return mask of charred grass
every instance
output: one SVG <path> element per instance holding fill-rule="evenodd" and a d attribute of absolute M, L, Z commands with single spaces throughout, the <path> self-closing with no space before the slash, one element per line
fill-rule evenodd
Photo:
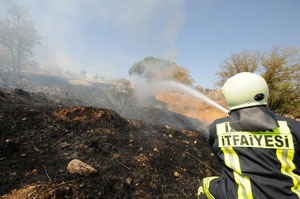
<path fill-rule="evenodd" d="M 138 120 L 126 120 L 113 111 L 106 109 L 87 107 L 58 107 L 56 103 L 45 105 L 32 103 L 32 99 L 38 102 L 38 98 L 35 94 L 21 93 L 14 93 L 8 94 L 2 91 L 0 97 L 0 129 L 1 133 L 0 146 L 0 195 L 4 198 L 91 198 L 103 198 L 107 199 L 120 198 L 195 198 L 200 179 L 206 176 L 217 175 L 221 168 L 220 164 L 205 141 L 203 137 L 194 132 L 183 130 L 175 130 L 161 126 L 154 126 Z M 68 162 L 75 158 L 84 161 L 96 169 L 97 173 L 91 176 L 82 176 L 68 173 L 66 169 Z M 20 99 L 23 103 L 19 103 Z"/>

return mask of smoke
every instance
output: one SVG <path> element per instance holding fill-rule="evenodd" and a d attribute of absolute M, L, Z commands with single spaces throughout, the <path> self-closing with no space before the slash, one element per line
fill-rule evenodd
<path fill-rule="evenodd" d="M 126 76 L 129 68 L 132 64 L 148 56 L 163 57 L 175 62 L 178 53 L 175 43 L 176 38 L 184 24 L 185 16 L 185 0 L 167 0 L 163 1 L 157 0 L 146 1 L 134 0 L 92 0 L 88 1 L 72 0 L 54 0 L 50 1 L 30 0 L 26 1 L 16 0 L 19 3 L 29 7 L 30 13 L 42 38 L 41 45 L 36 51 L 37 58 L 42 67 L 47 68 L 53 66 L 59 67 L 63 71 L 70 70 L 74 72 L 78 72 L 84 70 L 90 73 L 97 73 L 100 75 L 108 75 L 113 78 Z"/>
<path fill-rule="evenodd" d="M 160 101 L 159 97 L 160 93 L 171 93 L 176 95 L 174 96 L 190 96 L 190 99 L 199 99 L 199 103 L 205 103 L 208 105 L 213 106 L 227 113 L 228 111 L 210 99 L 206 96 L 193 89 L 188 86 L 172 81 L 163 81 L 147 82 L 141 79 L 136 79 L 130 83 L 133 88 L 133 92 L 130 96 L 129 102 L 125 107 L 121 115 L 126 118 L 144 120 L 150 123 L 158 125 L 166 125 L 172 128 L 177 129 L 182 129 L 191 130 L 199 133 L 203 136 L 207 136 L 208 129 L 208 125 L 203 121 L 182 115 L 182 108 L 186 109 L 185 112 L 188 111 L 188 107 L 195 107 L 194 105 L 186 104 L 186 98 L 183 100 L 181 105 L 177 107 L 173 107 L 172 110 L 168 108 L 168 104 L 166 104 L 162 101 Z M 177 97 L 172 100 L 179 100 L 181 100 Z M 204 114 L 204 110 L 202 113 L 201 111 L 197 114 Z M 171 100 L 172 95 L 169 95 L 169 100 Z M 194 104 L 196 100 L 192 100 Z M 134 104 L 134 107 L 129 105 Z M 197 112 L 197 109 L 192 111 Z M 180 101 L 178 102 L 180 105 Z"/>
<path fill-rule="evenodd" d="M 175 45 L 175 40 L 178 35 L 179 31 L 173 31 L 176 30 L 180 30 L 184 24 L 185 17 L 184 12 L 178 11 L 178 13 L 172 16 L 172 19 L 168 21 L 168 23 L 164 28 L 162 34 L 163 40 L 171 47 L 166 51 L 165 56 L 167 59 L 175 62 L 178 55 L 178 52 Z"/>
<path fill-rule="evenodd" d="M 81 74 L 80 79 L 89 78 L 94 74 L 108 78 L 125 77 L 132 64 L 149 56 L 165 58 L 171 61 L 167 65 L 175 63 L 178 55 L 175 41 L 185 21 L 185 0 L 153 0 L 149 1 L 131 0 L 92 0 L 88 1 L 74 0 L 53 0 L 49 1 L 39 0 L 29 0 L 25 1 L 15 0 L 16 2 L 28 7 L 37 29 L 42 38 L 41 46 L 35 50 L 35 54 L 45 73 L 63 76 Z M 184 120 L 178 115 L 173 117 L 175 113 L 168 112 L 154 97 L 157 86 L 149 86 L 147 82 L 135 82 L 132 86 L 134 91 L 129 91 L 125 89 L 108 83 L 88 82 L 62 78 L 53 76 L 30 73 L 25 73 L 24 77 L 32 81 L 32 90 L 52 93 L 56 91 L 58 95 L 73 99 L 80 99 L 82 105 L 107 107 L 113 109 L 123 116 L 133 119 L 141 119 L 158 123 L 162 121 L 169 122 L 168 125 L 180 128 L 187 128 Z M 146 73 L 158 74 L 161 70 L 166 67 L 166 63 L 156 63 L 154 68 L 150 61 L 147 68 Z M 157 117 L 153 117 L 153 108 L 161 111 Z M 0 7 L 4 4 L 0 2 Z M 148 114 L 144 110 L 149 110 Z M 179 118 L 179 121 L 174 118 Z"/>

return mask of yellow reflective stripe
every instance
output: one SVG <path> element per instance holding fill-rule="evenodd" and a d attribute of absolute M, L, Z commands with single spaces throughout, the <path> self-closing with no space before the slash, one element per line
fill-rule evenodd
<path fill-rule="evenodd" d="M 294 172 L 293 174 L 293 170 L 296 169 L 295 165 L 292 160 L 293 160 L 294 156 L 294 152 L 296 151 L 293 150 L 288 150 L 287 160 L 289 165 L 290 165 L 290 169 L 289 167 L 288 172 L 289 173 L 293 176 L 291 176 L 293 180 L 294 186 L 290 189 L 297 194 L 300 199 L 300 176 L 295 174 Z"/>
<path fill-rule="evenodd" d="M 237 183 L 238 187 L 238 199 L 244 199 L 245 197 L 244 198 L 243 188 L 240 181 L 239 174 L 236 172 L 238 172 L 236 167 L 236 161 L 234 157 L 232 153 L 233 150 L 232 147 L 228 147 L 228 150 L 224 148 L 222 148 L 222 150 L 224 153 L 224 159 L 225 157 L 225 153 L 227 157 L 227 159 L 226 157 L 228 163 L 227 165 L 228 167 L 233 169 L 234 179 L 235 177 L 235 182 Z M 233 157 L 233 162 L 231 159 L 230 161 L 230 155 L 232 155 L 231 157 Z"/>
<path fill-rule="evenodd" d="M 219 140 L 219 146 L 224 154 L 224 160 L 227 167 L 233 169 L 235 181 L 238 186 L 238 199 L 253 198 L 252 194 L 250 178 L 242 174 L 241 170 L 238 156 L 232 147 L 248 147 L 267 148 L 271 148 L 276 149 L 276 155 L 281 164 L 281 172 L 285 175 L 289 176 L 293 182 L 293 187 L 291 187 L 291 191 L 295 193 L 300 199 L 300 176 L 293 172 L 296 168 L 296 167 L 293 161 L 295 152 L 294 147 L 293 138 L 287 123 L 286 121 L 278 121 L 279 125 L 279 128 L 273 129 L 273 132 L 268 131 L 264 132 L 234 132 L 235 130 L 230 128 L 229 121 L 221 124 L 217 124 L 217 133 Z M 260 136 L 262 137 L 256 137 L 256 135 Z"/>
<path fill-rule="evenodd" d="M 232 147 L 224 148 L 226 147 L 221 147 L 222 152 L 223 150 L 224 155 L 224 159 L 226 166 L 234 170 L 233 171 L 233 172 L 235 180 L 238 186 L 238 199 L 253 199 L 251 186 L 251 182 L 249 177 L 245 176 L 242 174 L 239 160 L 238 156 Z"/>
<path fill-rule="evenodd" d="M 204 188 L 204 192 L 208 199 L 215 199 L 209 191 L 209 185 L 206 181 L 205 183 L 203 183 Z"/>
<path fill-rule="evenodd" d="M 235 182 L 237 183 L 238 187 L 238 199 L 243 199 L 244 197 L 242 189 L 242 184 L 241 186 L 240 180 L 237 173 L 236 172 L 234 162 L 230 160 L 230 154 L 229 147 L 221 147 L 222 152 L 223 150 L 224 156 L 225 165 L 230 168 L 233 169 L 234 179 L 235 177 Z M 218 125 L 217 126 L 217 131 L 219 135 L 221 131 L 222 133 L 224 129 L 225 131 L 225 125 L 220 125 L 222 124 Z"/>
<path fill-rule="evenodd" d="M 238 185 L 238 199 L 253 199 L 251 184 L 250 178 L 248 176 L 244 176 L 241 171 L 240 162 L 237 154 L 233 148 L 232 146 L 221 147 L 219 144 L 219 146 L 224 153 L 224 157 L 225 165 L 230 168 L 233 169 L 233 172 L 236 184 Z M 231 127 L 230 128 L 228 121 L 227 123 L 217 124 L 216 129 L 217 127 L 217 133 L 220 139 L 220 135 L 230 131 Z M 219 138 L 219 142 L 220 144 L 220 140 Z"/>
<path fill-rule="evenodd" d="M 212 177 L 207 177 L 203 179 L 202 185 L 198 188 L 198 198 L 202 192 L 203 193 L 204 193 L 207 198 L 210 199 L 215 199 L 213 195 L 211 194 L 209 190 L 210 182 L 215 179 L 220 177 L 218 176 L 210 176 Z"/>
<path fill-rule="evenodd" d="M 199 186 L 198 191 L 198 198 L 202 192 L 203 193 L 204 193 L 203 186 Z"/>
<path fill-rule="evenodd" d="M 247 196 L 248 199 L 253 199 L 252 191 L 250 178 L 247 176 L 243 176 L 245 180 L 245 184 Z"/>
<path fill-rule="evenodd" d="M 277 149 L 276 152 L 277 157 L 281 164 L 281 172 L 285 175 L 286 175 L 293 179 L 292 180 L 294 185 L 295 186 L 291 187 L 291 191 L 295 193 L 300 199 L 300 176 L 294 173 L 293 170 L 297 169 L 296 168 L 294 162 L 293 162 L 295 150 L 294 149 L 293 139 L 291 144 L 292 145 L 292 149 Z M 280 128 L 279 129 L 280 133 L 288 133 L 291 135 L 290 129 L 289 129 L 286 121 L 279 121 Z"/>
<path fill-rule="evenodd" d="M 278 121 L 279 125 L 279 132 L 280 134 L 285 133 L 291 134 L 290 130 L 286 121 Z"/>
<path fill-rule="evenodd" d="M 240 162 L 237 154 L 234 150 L 233 147 L 228 147 L 229 150 L 233 156 L 234 164 L 234 172 L 235 180 L 239 182 L 240 183 L 238 193 L 239 198 L 244 198 L 253 199 L 251 185 L 250 179 L 248 176 L 244 176 L 242 173 L 240 165 Z"/>
<path fill-rule="evenodd" d="M 210 182 L 214 179 L 219 178 L 216 176 L 212 176 L 214 177 L 208 177 L 203 179 L 203 186 L 204 192 L 208 199 L 215 199 L 213 195 L 210 193 L 209 188 Z"/>
<path fill-rule="evenodd" d="M 291 186 L 291 191 L 298 195 L 299 199 L 300 197 L 300 180 L 299 176 L 292 172 L 295 168 L 295 166 L 292 160 L 294 155 L 294 150 L 284 150 L 278 149 L 276 152 L 277 157 L 281 163 L 282 167 L 281 166 L 281 171 L 283 174 L 288 176 L 292 178 L 294 186 L 292 188 Z"/>

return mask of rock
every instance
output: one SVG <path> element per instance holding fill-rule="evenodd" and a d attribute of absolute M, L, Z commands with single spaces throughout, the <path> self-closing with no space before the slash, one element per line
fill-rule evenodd
<path fill-rule="evenodd" d="M 170 129 L 172 128 L 167 125 L 165 125 L 166 129 Z"/>
<path fill-rule="evenodd" d="M 114 154 L 113 157 L 113 159 L 118 159 L 120 156 L 120 154 Z"/>
<path fill-rule="evenodd" d="M 15 176 L 17 176 L 17 172 L 13 171 L 15 172 L 11 172 L 10 175 Z"/>
<path fill-rule="evenodd" d="M 180 177 L 180 176 L 179 172 L 175 171 L 174 174 L 175 177 Z"/>
<path fill-rule="evenodd" d="M 77 159 L 72 159 L 74 160 L 70 161 L 67 167 L 67 171 L 71 173 L 74 173 L 86 176 L 92 174 L 96 173 L 97 171 L 97 170 L 86 163 L 83 162 Z"/>
<path fill-rule="evenodd" d="M 63 142 L 58 145 L 62 148 L 66 148 L 70 146 L 71 145 L 66 142 Z"/>
<path fill-rule="evenodd" d="M 7 143 L 11 143 L 13 141 L 10 139 L 6 139 L 5 142 Z"/>
<path fill-rule="evenodd" d="M 126 178 L 126 180 L 125 180 L 127 184 L 131 184 L 132 182 L 132 178 Z"/>

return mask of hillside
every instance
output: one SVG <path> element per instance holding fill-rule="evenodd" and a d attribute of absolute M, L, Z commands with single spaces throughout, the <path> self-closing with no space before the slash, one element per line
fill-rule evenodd
<path fill-rule="evenodd" d="M 174 112 L 193 118 L 197 119 L 202 122 L 209 124 L 213 122 L 214 120 L 219 118 L 229 116 L 226 113 L 198 99 L 196 99 L 187 95 L 162 91 L 156 96 L 157 100 L 158 100 L 166 104 L 168 110 Z M 226 102 L 220 91 L 214 91 L 212 90 L 206 95 L 215 101 L 219 104 L 224 107 L 226 107 Z"/>
<path fill-rule="evenodd" d="M 18 89 L 14 90 L 0 89 L 0 95 L 0 157 L 1 168 L 0 179 L 0 195 L 4 198 L 81 198 L 104 198 L 108 199 L 117 198 L 190 198 L 196 197 L 196 192 L 201 178 L 212 175 L 217 175 L 220 170 L 221 166 L 202 136 L 195 132 L 186 130 L 176 130 L 164 125 L 154 125 L 138 120 L 126 120 L 113 111 L 108 109 L 78 106 L 75 100 L 72 107 L 64 105 L 70 103 L 68 99 L 50 97 L 42 93 L 29 93 Z M 94 168 L 96 172 L 88 175 L 76 174 L 67 171 L 67 164 L 74 159 L 81 160 Z M 155 108 L 150 113 L 155 114 Z M 179 117 L 179 113 L 174 115 Z"/>

